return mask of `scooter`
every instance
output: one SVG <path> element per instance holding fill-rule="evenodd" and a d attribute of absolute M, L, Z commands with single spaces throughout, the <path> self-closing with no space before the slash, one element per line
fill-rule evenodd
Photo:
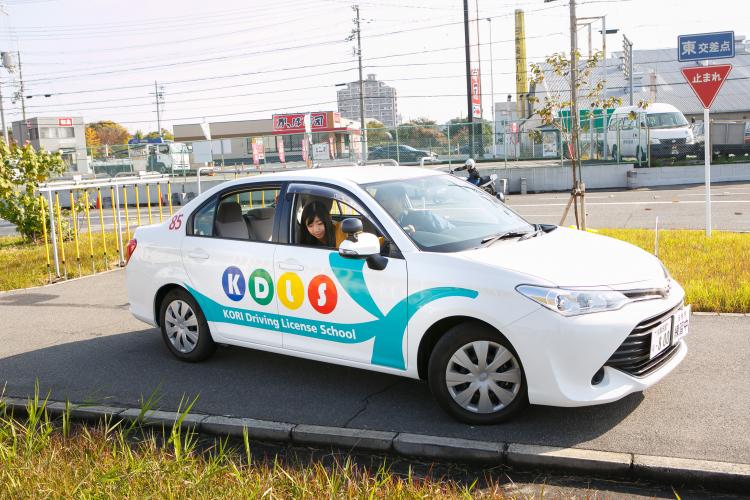
<path fill-rule="evenodd" d="M 454 169 L 450 169 L 448 173 L 455 175 L 459 171 L 468 170 L 469 176 L 464 180 L 482 189 L 502 202 L 505 203 L 505 197 L 504 193 L 496 191 L 495 182 L 498 178 L 496 174 L 492 174 L 488 176 L 480 176 L 478 171 L 474 166 L 474 168 L 464 165 Z"/>

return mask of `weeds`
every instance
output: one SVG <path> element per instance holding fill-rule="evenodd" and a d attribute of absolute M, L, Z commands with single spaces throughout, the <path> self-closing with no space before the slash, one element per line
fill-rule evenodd
<path fill-rule="evenodd" d="M 476 495 L 476 481 L 467 485 L 452 480 L 424 478 L 415 479 L 411 473 L 405 476 L 392 473 L 384 462 L 373 470 L 356 464 L 348 457 L 326 465 L 318 461 L 309 464 L 284 462 L 275 456 L 271 459 L 251 460 L 250 441 L 245 431 L 240 448 L 232 446 L 226 437 L 200 448 L 198 436 L 192 428 L 183 428 L 184 421 L 196 401 L 184 399 L 177 419 L 170 429 L 157 430 L 140 426 L 128 428 L 107 420 L 93 427 L 71 423 L 69 403 L 59 420 L 49 419 L 45 398 L 40 397 L 38 387 L 26 408 L 28 415 L 24 420 L 5 413 L 0 419 L 0 498 L 40 497 L 83 497 L 181 498 L 200 497 L 253 498 L 257 497 L 280 498 L 422 498 L 431 497 L 466 498 Z M 498 494 L 495 486 L 492 496 Z M 150 407 L 141 412 L 146 415 Z"/>

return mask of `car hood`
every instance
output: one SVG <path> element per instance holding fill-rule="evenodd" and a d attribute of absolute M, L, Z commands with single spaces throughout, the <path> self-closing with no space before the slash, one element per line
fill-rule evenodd
<path fill-rule="evenodd" d="M 560 227 L 550 232 L 520 242 L 517 238 L 498 241 L 488 247 L 462 252 L 465 258 L 480 263 L 521 273 L 561 287 L 582 287 L 605 286 L 621 289 L 663 286 L 666 278 L 664 268 L 656 257 L 633 245 L 611 238 L 577 230 Z"/>

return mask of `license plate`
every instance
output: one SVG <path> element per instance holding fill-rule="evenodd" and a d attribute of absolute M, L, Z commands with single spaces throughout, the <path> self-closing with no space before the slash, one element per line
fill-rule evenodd
<path fill-rule="evenodd" d="M 676 344 L 679 340 L 688 334 L 689 320 L 691 310 L 691 306 L 689 305 L 678 310 L 673 317 L 673 324 L 672 345 Z"/>
<path fill-rule="evenodd" d="M 658 326 L 651 330 L 650 360 L 652 359 L 670 346 L 672 329 L 672 317 L 663 322 Z"/>

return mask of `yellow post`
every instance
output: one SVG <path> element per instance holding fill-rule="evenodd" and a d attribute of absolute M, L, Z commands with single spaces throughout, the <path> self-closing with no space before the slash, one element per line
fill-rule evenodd
<path fill-rule="evenodd" d="M 141 224 L 140 204 L 139 201 L 139 192 L 138 185 L 134 185 L 135 199 L 137 215 L 137 221 L 139 227 Z"/>
<path fill-rule="evenodd" d="M 44 197 L 40 195 L 40 200 L 41 220 L 43 228 L 43 233 L 44 241 L 46 256 L 46 262 L 48 274 L 48 278 L 50 283 L 52 282 L 51 267 L 50 255 L 48 242 L 47 225 L 44 206 L 45 202 Z"/>
<path fill-rule="evenodd" d="M 129 226 L 128 200 L 127 197 L 127 186 L 123 186 L 123 196 L 124 210 L 125 218 L 126 232 L 128 241 L 130 241 L 131 237 Z"/>
<path fill-rule="evenodd" d="M 93 238 L 91 226 L 90 215 L 88 190 L 84 190 L 84 206 L 86 219 L 87 221 L 88 237 L 90 256 L 92 267 L 92 273 L 95 273 L 95 267 L 93 247 Z"/>
<path fill-rule="evenodd" d="M 173 215 L 172 194 L 171 187 L 171 183 L 169 180 L 167 183 L 168 197 L 169 215 L 171 216 Z"/>
<path fill-rule="evenodd" d="M 110 189 L 111 203 L 113 222 L 113 227 L 116 237 L 119 238 L 118 225 L 117 215 L 115 203 L 115 193 L 113 185 Z"/>
<path fill-rule="evenodd" d="M 105 270 L 109 268 L 108 263 L 106 240 L 105 229 L 103 215 L 103 205 L 101 195 L 101 189 L 97 187 L 97 196 L 99 212 L 99 216 L 101 232 L 104 259 L 105 263 Z"/>
<path fill-rule="evenodd" d="M 266 206 L 265 199 L 265 190 L 261 191 L 261 197 L 262 207 L 264 207 Z"/>
<path fill-rule="evenodd" d="M 162 204 L 161 184 L 157 182 L 157 194 L 158 198 L 159 216 L 159 221 L 161 222 L 163 221 Z"/>
<path fill-rule="evenodd" d="M 81 265 L 79 243 L 78 236 L 77 221 L 77 217 L 75 203 L 75 199 L 74 195 L 73 190 L 70 190 L 70 194 L 71 212 L 73 224 L 73 231 L 76 253 L 76 259 L 79 273 L 79 277 L 82 276 L 82 272 Z"/>
<path fill-rule="evenodd" d="M 146 184 L 147 204 L 148 214 L 149 224 L 153 224 L 151 207 L 150 196 L 150 184 Z"/>
<path fill-rule="evenodd" d="M 59 193 L 55 192 L 55 197 L 57 221 L 58 232 L 59 238 L 59 243 L 61 254 L 61 259 L 64 271 L 64 276 L 67 280 L 67 271 L 65 255 L 65 251 L 63 243 L 63 227 L 61 223 L 61 212 L 59 200 Z"/>

